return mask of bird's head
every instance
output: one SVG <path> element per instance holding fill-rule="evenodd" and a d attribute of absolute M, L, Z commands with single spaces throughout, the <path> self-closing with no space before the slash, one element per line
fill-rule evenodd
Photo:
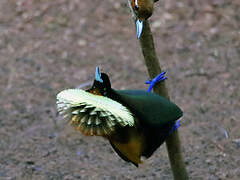
<path fill-rule="evenodd" d="M 94 82 L 91 88 L 87 90 L 89 92 L 96 95 L 107 96 L 108 96 L 109 93 L 111 89 L 111 84 L 109 78 L 107 74 L 103 73 L 100 72 L 99 67 L 96 67 L 95 78 Z"/>
<path fill-rule="evenodd" d="M 137 38 L 140 38 L 143 28 L 143 21 L 147 19 L 152 15 L 153 11 L 154 0 L 131 0 L 131 5 L 134 12 L 137 18 L 136 22 L 137 34 Z"/>
<path fill-rule="evenodd" d="M 152 14 L 153 13 L 153 9 L 154 1 L 152 0 L 131 0 L 131 4 L 134 11 L 138 19 L 141 21 L 148 19 Z"/>

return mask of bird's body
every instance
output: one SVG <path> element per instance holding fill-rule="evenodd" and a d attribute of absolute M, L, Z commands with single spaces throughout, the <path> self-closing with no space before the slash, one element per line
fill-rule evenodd
<path fill-rule="evenodd" d="M 177 119 L 179 119 L 182 115 L 181 109 L 176 105 L 167 99 L 156 94 L 141 90 L 116 90 L 112 89 L 108 76 L 103 73 L 99 73 L 96 78 L 92 87 L 85 93 L 94 94 L 90 96 L 96 97 L 96 102 L 101 99 L 102 106 L 94 102 L 78 102 L 74 103 L 73 101 L 89 101 L 81 97 L 82 90 L 79 90 L 79 99 L 68 98 L 67 95 L 58 95 L 59 104 L 68 104 L 65 106 L 61 106 L 60 111 L 64 111 L 66 115 L 70 113 L 70 121 L 73 122 L 73 112 L 77 112 L 78 116 L 75 121 L 74 126 L 80 128 L 81 132 L 89 132 L 84 135 L 99 135 L 107 138 L 115 151 L 125 161 L 130 162 L 137 166 L 141 163 L 141 156 L 150 157 L 153 153 L 165 140 L 169 135 Z M 83 119 L 92 119 L 90 122 Z M 72 103 L 72 106 L 66 106 Z M 103 116 L 104 113 L 109 115 Z M 107 98 L 99 98 L 103 96 Z"/>
<path fill-rule="evenodd" d="M 170 131 L 174 125 L 175 121 L 182 116 L 182 112 L 176 105 L 172 103 L 168 100 L 154 93 L 150 93 L 142 90 L 112 90 L 110 98 L 122 104 L 128 108 L 134 115 L 135 122 L 135 126 L 130 128 L 126 128 L 125 133 L 118 133 L 118 136 L 122 134 L 126 135 L 128 134 L 127 138 L 121 138 L 126 140 L 122 144 L 117 141 L 109 139 L 112 145 L 119 149 L 125 149 L 120 151 L 124 155 L 134 164 L 136 165 L 140 163 L 141 156 L 150 157 L 153 153 L 164 141 L 168 136 Z M 134 149 L 134 154 L 127 154 L 122 152 L 132 152 Z"/>

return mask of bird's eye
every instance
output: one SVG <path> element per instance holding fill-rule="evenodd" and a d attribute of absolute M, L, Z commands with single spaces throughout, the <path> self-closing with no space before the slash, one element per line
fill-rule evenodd
<path fill-rule="evenodd" d="M 139 11 L 137 10 L 139 9 L 138 5 L 135 5 L 135 10 Z"/>
<path fill-rule="evenodd" d="M 138 0 L 135 0 L 134 3 L 135 6 L 134 7 L 137 12 L 139 10 L 138 1 Z"/>

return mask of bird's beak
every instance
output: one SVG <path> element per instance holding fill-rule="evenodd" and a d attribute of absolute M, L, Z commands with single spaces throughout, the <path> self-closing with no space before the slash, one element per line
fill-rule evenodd
<path fill-rule="evenodd" d="M 137 37 L 139 39 L 140 38 L 143 30 L 143 21 L 138 19 L 136 21 Z"/>
<path fill-rule="evenodd" d="M 100 82 L 103 83 L 103 81 L 101 77 L 101 73 L 100 72 L 99 67 L 96 67 L 95 78 L 95 80 Z"/>

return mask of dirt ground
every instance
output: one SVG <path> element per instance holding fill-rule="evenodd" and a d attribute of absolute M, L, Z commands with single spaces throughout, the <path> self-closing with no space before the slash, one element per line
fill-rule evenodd
<path fill-rule="evenodd" d="M 56 94 L 63 89 L 72 88 L 91 82 L 97 64 L 105 72 L 110 74 L 112 85 L 115 89 L 148 89 L 144 82 L 148 77 L 132 20 L 125 0 L 120 1 L 112 0 L 50 0 L 0 0 L 0 7 L 0 180 L 34 180 L 111 179 L 153 179 L 170 180 L 172 176 L 165 145 L 158 149 L 151 158 L 138 168 L 121 160 L 112 149 L 107 141 L 96 137 L 84 137 L 79 133 L 74 132 L 69 128 L 61 128 L 55 124 L 59 118 L 56 112 Z M 155 4 L 155 11 L 150 20 L 158 54 L 162 68 L 167 71 L 168 78 L 167 83 L 171 99 L 182 108 L 184 112 L 183 123 L 179 131 L 182 142 L 184 157 L 190 179 L 197 180 L 240 180 L 240 85 L 239 81 L 240 69 L 240 0 L 180 0 L 161 0 Z"/>

